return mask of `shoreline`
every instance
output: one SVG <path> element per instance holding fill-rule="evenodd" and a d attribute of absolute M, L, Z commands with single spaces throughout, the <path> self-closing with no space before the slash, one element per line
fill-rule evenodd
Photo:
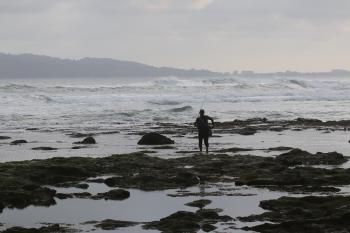
<path fill-rule="evenodd" d="M 334 230 L 336 222 L 341 220 L 345 212 L 340 212 L 329 204 L 335 202 L 350 206 L 349 194 L 350 175 L 347 140 L 338 141 L 346 136 L 350 121 L 334 121 L 324 122 L 312 119 L 298 119 L 290 121 L 273 121 L 258 118 L 249 120 L 217 123 L 212 140 L 212 151 L 208 154 L 201 154 L 192 149 L 196 147 L 195 133 L 190 130 L 187 125 L 163 124 L 149 127 L 149 131 L 159 132 L 175 140 L 175 144 L 167 146 L 137 146 L 136 142 L 144 132 L 118 132 L 92 135 L 79 132 L 63 135 L 71 146 L 80 146 L 73 151 L 97 150 L 108 144 L 100 139 L 109 138 L 112 142 L 115 136 L 128 137 L 135 152 L 118 154 L 107 156 L 79 156 L 57 157 L 58 153 L 68 151 L 57 146 L 58 150 L 38 151 L 30 149 L 37 143 L 30 141 L 22 145 L 10 145 L 16 138 L 4 138 L 0 147 L 18 148 L 24 151 L 35 151 L 36 155 L 46 154 L 51 157 L 0 163 L 0 207 L 3 217 L 20 220 L 27 210 L 39 215 L 41 206 L 46 206 L 47 215 L 53 214 L 49 210 L 62 211 L 70 206 L 64 203 L 83 203 L 101 208 L 107 204 L 111 206 L 125 205 L 125 208 L 135 209 L 134 202 L 142 204 L 149 196 L 151 204 L 156 205 L 156 199 L 163 201 L 165 209 L 154 216 L 144 213 L 148 218 L 133 218 L 134 213 L 128 217 L 119 212 L 120 219 L 115 219 L 113 211 L 103 219 L 96 218 L 97 213 L 86 219 L 80 219 L 75 222 L 48 221 L 53 224 L 12 224 L 0 221 L 0 229 L 11 233 L 14 227 L 36 227 L 28 232 L 65 232 L 89 228 L 101 233 L 110 228 L 122 232 L 134 229 L 140 232 L 176 232 L 178 224 L 172 225 L 173 222 L 184 221 L 193 227 L 185 230 L 192 232 L 208 230 L 247 232 L 253 231 L 270 232 L 276 230 L 289 232 L 305 230 L 308 226 L 300 223 L 300 217 L 305 218 L 304 211 L 311 211 L 310 221 L 315 229 Z M 302 198 L 307 197 L 312 200 L 320 196 L 324 197 L 323 202 L 330 216 L 317 215 L 320 205 L 307 206 Z M 251 205 L 251 211 L 239 215 L 244 206 L 235 207 L 237 212 L 225 205 L 236 201 Z M 185 207 L 188 202 L 209 199 L 212 203 L 206 208 Z M 72 144 L 83 140 L 87 136 L 92 136 L 97 140 L 97 144 Z M 294 201 L 299 207 L 299 213 L 290 212 L 295 207 L 286 205 L 284 201 Z M 284 208 L 284 219 L 276 218 L 275 208 Z M 301 228 L 289 228 L 287 222 L 294 222 Z M 272 200 L 268 206 L 264 204 L 266 200 Z M 33 129 L 27 132 L 41 134 Z M 327 221 L 327 227 L 323 226 L 321 221 Z M 164 228 L 165 224 L 175 228 Z M 52 146 L 43 142 L 42 146 Z M 81 224 L 89 220 L 89 224 Z M 265 221 L 276 223 L 271 225 Z M 181 200 L 181 204 L 174 204 Z"/>

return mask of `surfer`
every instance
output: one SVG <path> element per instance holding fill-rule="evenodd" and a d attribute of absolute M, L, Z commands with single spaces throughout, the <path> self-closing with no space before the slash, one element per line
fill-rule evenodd
<path fill-rule="evenodd" d="M 209 136 L 212 136 L 211 128 L 214 128 L 214 119 L 206 115 L 203 114 L 205 113 L 204 109 L 201 109 L 199 112 L 199 116 L 196 120 L 194 124 L 197 128 L 198 130 L 199 148 L 202 153 L 202 146 L 203 140 L 206 147 L 206 152 L 208 152 L 209 146 L 209 141 L 208 143 Z M 212 123 L 212 127 L 209 126 L 208 120 L 210 120 Z"/>

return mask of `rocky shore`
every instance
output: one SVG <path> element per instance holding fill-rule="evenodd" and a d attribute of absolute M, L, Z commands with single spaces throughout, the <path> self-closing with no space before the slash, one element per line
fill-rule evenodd
<path fill-rule="evenodd" d="M 320 164 L 332 162 L 338 164 L 343 163 L 348 158 L 336 153 L 325 153 L 311 154 L 307 152 L 295 149 L 287 153 L 283 153 L 275 158 L 268 158 L 243 155 L 231 156 L 224 154 L 216 154 L 206 155 L 200 154 L 188 157 L 165 160 L 138 153 L 112 156 L 104 158 L 56 158 L 45 160 L 36 160 L 20 162 L 12 162 L 0 164 L 0 208 L 24 208 L 30 205 L 50 206 L 55 204 L 55 198 L 81 198 L 121 200 L 128 198 L 130 193 L 122 189 L 134 188 L 145 190 L 161 190 L 194 186 L 201 183 L 236 182 L 236 185 L 244 185 L 297 192 L 311 195 L 315 192 L 327 193 L 331 197 L 320 200 L 315 197 L 309 197 L 309 201 L 315 204 L 304 207 L 304 199 L 294 199 L 282 198 L 275 202 L 261 202 L 262 208 L 274 211 L 260 216 L 241 217 L 241 220 L 261 220 L 279 223 L 279 228 L 287 231 L 289 227 L 285 222 L 296 221 L 302 219 L 306 220 L 309 213 L 313 226 L 319 222 L 324 224 L 317 215 L 320 208 L 327 212 L 327 221 L 340 221 L 341 214 L 347 214 L 345 206 L 350 206 L 350 199 L 342 196 L 335 196 L 339 190 L 333 186 L 350 185 L 350 169 L 326 169 L 307 167 L 290 167 L 308 162 Z M 145 223 L 144 227 L 157 229 L 164 232 L 195 232 L 208 222 L 226 221 L 229 217 L 221 217 L 216 214 L 201 213 L 178 213 L 154 223 Z M 109 175 L 109 178 L 99 180 L 95 182 L 103 182 L 108 186 L 118 188 L 106 193 L 78 195 L 73 193 L 64 195 L 57 192 L 46 185 L 55 186 L 77 187 L 80 183 L 101 175 Z M 276 225 L 255 226 L 253 229 L 263 232 L 270 232 Z M 337 203 L 345 211 L 341 211 L 333 203 Z M 46 232 L 45 228 L 37 232 Z M 176 224 L 177 220 L 184 224 Z M 296 205 L 289 204 L 292 200 Z M 298 206 L 298 212 L 294 209 Z"/>
<path fill-rule="evenodd" d="M 241 228 L 240 230 L 264 232 L 348 232 L 350 228 L 348 223 L 350 199 L 339 187 L 350 185 L 350 169 L 340 167 L 350 159 L 338 152 L 323 152 L 313 153 L 296 148 L 280 146 L 264 149 L 277 154 L 276 156 L 264 157 L 249 154 L 251 148 L 234 147 L 217 150 L 209 154 L 178 152 L 184 156 L 167 159 L 151 156 L 151 151 L 146 151 L 124 154 L 117 154 L 106 157 L 95 158 L 87 157 L 59 157 L 48 159 L 0 163 L 0 214 L 5 209 L 21 209 L 31 206 L 55 206 L 58 200 L 73 199 L 104 200 L 123 202 L 131 197 L 129 189 L 152 191 L 179 189 L 210 184 L 233 183 L 235 187 L 251 187 L 296 194 L 300 197 L 282 197 L 275 200 L 265 200 L 260 202 L 260 207 L 267 211 L 263 213 L 235 218 L 221 213 L 223 210 L 207 208 L 211 201 L 204 198 L 208 195 L 228 195 L 224 190 L 214 193 L 201 194 L 198 198 L 195 193 L 186 192 L 169 195 L 171 197 L 193 196 L 195 201 L 185 204 L 198 209 L 194 211 L 179 211 L 164 217 L 157 221 L 141 222 L 128 221 L 124 219 L 112 219 L 98 220 L 85 223 L 92 225 L 97 229 L 112 230 L 126 227 L 139 226 L 145 229 L 153 229 L 162 232 L 196 232 L 200 230 L 207 232 L 214 231 L 217 223 L 227 224 L 231 230 L 237 229 L 236 222 L 258 222 L 257 225 Z M 217 123 L 216 134 L 221 135 L 229 132 L 248 136 L 264 130 L 276 131 L 313 129 L 325 131 L 347 130 L 350 121 L 338 121 L 326 122 L 310 119 L 299 119 L 291 121 L 269 121 L 265 119 L 249 119 L 251 120 Z M 3 232 L 71 232 L 79 229 L 63 225 L 53 224 L 36 228 L 26 228 L 14 226 L 4 230 Z M 173 140 L 158 134 L 149 134 L 154 138 L 159 139 L 161 143 L 148 142 L 149 138 L 142 138 L 139 144 L 150 144 L 154 150 L 174 149 Z M 62 193 L 56 190 L 61 187 L 76 188 L 86 191 L 90 183 L 102 183 L 111 188 L 109 191 L 96 193 L 83 192 Z M 188 128 L 175 126 L 176 135 L 187 134 Z M 95 140 L 89 134 L 89 140 L 78 142 L 80 144 L 96 144 Z M 163 125 L 154 130 L 163 134 L 162 129 L 170 125 Z M 167 136 L 175 136 L 168 129 Z M 10 138 L 1 135 L 0 139 L 5 140 Z"/>

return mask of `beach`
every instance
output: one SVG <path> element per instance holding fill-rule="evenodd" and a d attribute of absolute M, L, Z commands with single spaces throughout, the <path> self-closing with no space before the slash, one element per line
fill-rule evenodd
<path fill-rule="evenodd" d="M 39 80 L 29 83 L 23 80 L 9 81 L 1 86 L 1 100 L 0 157 L 1 164 L 0 225 L 2 230 L 18 227 L 29 228 L 41 228 L 40 232 L 71 232 L 76 230 L 102 232 L 176 232 L 176 222 L 182 222 L 189 228 L 180 230 L 190 232 L 299 232 L 308 230 L 312 222 L 313 230 L 325 228 L 331 232 L 335 231 L 347 214 L 346 210 L 330 207 L 336 203 L 343 207 L 349 205 L 350 179 L 348 169 L 350 115 L 348 94 L 350 82 L 339 77 L 332 80 L 311 80 L 307 78 L 268 78 L 257 80 L 230 77 L 226 79 L 212 78 L 195 79 L 163 78 L 144 80 L 126 80 L 117 82 L 113 80 L 67 81 L 50 80 L 44 83 Z M 193 123 L 200 108 L 204 108 L 216 123 L 210 142 L 209 154 L 197 152 L 197 133 Z M 138 145 L 138 141 L 148 132 L 156 132 L 173 140 L 175 144 L 163 145 Z M 320 214 L 319 207 L 306 204 L 315 202 L 325 203 L 322 207 L 327 212 L 327 216 Z M 81 142 L 88 137 L 93 137 L 96 143 L 86 144 Z M 203 206 L 188 204 L 197 200 L 205 200 Z M 283 215 L 276 218 L 275 209 L 283 210 Z M 284 205 L 292 202 L 300 208 Z M 122 197 L 116 195 L 124 192 L 129 193 Z"/>

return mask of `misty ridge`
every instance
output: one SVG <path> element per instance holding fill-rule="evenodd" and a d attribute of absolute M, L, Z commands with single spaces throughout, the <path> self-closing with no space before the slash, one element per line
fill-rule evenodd
<path fill-rule="evenodd" d="M 290 71 L 283 72 L 263 73 L 256 73 L 252 71 L 216 72 L 204 69 L 183 69 L 167 67 L 158 67 L 135 62 L 118 60 L 107 58 L 84 58 L 75 60 L 71 59 L 64 59 L 40 55 L 26 54 L 15 55 L 11 54 L 0 53 L 0 78 L 58 78 L 93 77 L 164 77 L 168 76 L 185 77 L 214 77 L 227 76 L 250 77 L 294 77 L 298 76 L 315 77 L 350 77 L 350 71 L 338 69 L 327 72 L 318 72 L 306 73 Z"/>

